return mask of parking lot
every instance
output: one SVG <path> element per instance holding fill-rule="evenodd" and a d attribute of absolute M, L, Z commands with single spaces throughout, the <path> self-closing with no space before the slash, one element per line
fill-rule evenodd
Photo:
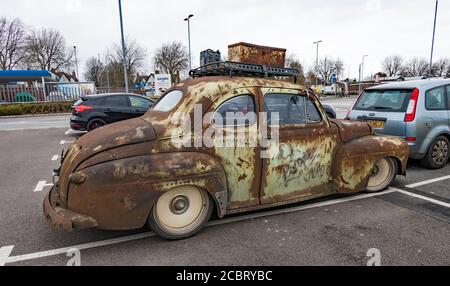
<path fill-rule="evenodd" d="M 59 154 L 83 134 L 68 130 L 68 115 L 9 118 L 0 119 L 0 159 L 2 163 L 0 174 L 0 265 L 65 265 L 70 258 L 66 255 L 73 248 L 81 250 L 81 265 L 362 265 L 366 265 L 370 259 L 368 251 L 375 248 L 381 252 L 381 265 L 450 265 L 450 164 L 440 170 L 433 171 L 424 169 L 415 161 L 410 161 L 406 178 L 398 177 L 394 187 L 380 194 L 359 194 L 348 196 L 335 196 L 289 206 L 237 216 L 227 217 L 223 220 L 214 221 L 198 235 L 189 239 L 171 242 L 158 238 L 148 229 L 123 232 L 111 232 L 96 230 L 75 231 L 70 233 L 53 230 L 42 214 L 42 200 L 52 184 L 51 172 L 59 163 Z M 351 103 L 351 99 L 329 99 L 323 100 L 335 106 L 339 117 L 343 117 Z"/>

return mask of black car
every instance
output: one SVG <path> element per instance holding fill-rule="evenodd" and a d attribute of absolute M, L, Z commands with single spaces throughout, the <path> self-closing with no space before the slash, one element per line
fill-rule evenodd
<path fill-rule="evenodd" d="M 90 131 L 102 126 L 115 122 L 141 116 L 154 104 L 154 101 L 145 97 L 133 94 L 101 94 L 99 95 L 95 95 L 83 97 L 75 103 L 72 109 L 72 113 L 73 115 L 70 120 L 70 127 L 75 130 L 82 131 Z"/>

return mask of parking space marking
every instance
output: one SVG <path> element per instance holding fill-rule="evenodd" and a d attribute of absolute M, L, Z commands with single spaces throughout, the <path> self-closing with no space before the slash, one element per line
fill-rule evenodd
<path fill-rule="evenodd" d="M 47 183 L 46 181 L 39 181 L 36 186 L 34 190 L 34 192 L 41 192 L 43 191 L 45 187 L 50 187 L 54 185 L 52 183 L 48 184 Z"/>
<path fill-rule="evenodd" d="M 15 256 L 11 256 L 6 259 L 6 263 L 13 263 L 17 262 L 30 260 L 52 256 L 58 255 L 65 254 L 70 250 L 76 248 L 74 249 L 82 250 L 94 248 L 116 244 L 156 236 L 152 231 L 144 233 L 105 240 L 77 245 L 75 246 L 65 247 L 52 250 L 45 251 L 28 254 Z"/>
<path fill-rule="evenodd" d="M 0 266 L 4 266 L 7 262 L 8 263 L 9 256 L 11 253 L 14 247 L 13 245 L 11 246 L 0 247 Z"/>
<path fill-rule="evenodd" d="M 73 131 L 70 129 L 66 131 L 65 134 L 66 135 L 68 135 Z"/>
<path fill-rule="evenodd" d="M 410 196 L 416 198 L 430 202 L 437 205 L 445 207 L 450 208 L 450 204 L 445 202 L 441 201 L 428 197 L 420 195 L 403 190 L 394 188 L 390 188 L 397 192 Z"/>
<path fill-rule="evenodd" d="M 59 155 L 54 155 L 51 160 L 53 161 L 57 161 L 59 159 Z"/>
<path fill-rule="evenodd" d="M 75 141 L 71 141 L 61 140 L 60 145 L 68 144 L 72 144 L 76 142 Z"/>
<path fill-rule="evenodd" d="M 284 209 L 276 210 L 253 214 L 229 218 L 210 222 L 207 226 L 214 226 L 227 224 L 235 222 L 246 221 L 252 219 L 265 217 L 280 214 L 284 214 L 315 208 L 333 205 L 347 202 L 360 200 L 389 194 L 398 191 L 391 188 L 383 192 L 378 193 L 358 195 L 350 197 L 338 199 L 317 203 Z M 64 254 L 69 250 L 74 248 L 81 250 L 94 248 L 127 242 L 156 236 L 155 232 L 146 232 L 144 233 L 138 234 L 100 241 L 88 243 L 45 251 L 9 257 L 6 263 L 12 263 L 46 257 Z"/>
<path fill-rule="evenodd" d="M 420 182 L 413 184 L 411 184 L 404 187 L 408 188 L 412 188 L 411 189 L 430 184 L 450 179 L 450 174 L 449 176 L 445 176 L 429 180 L 423 181 L 424 182 Z"/>

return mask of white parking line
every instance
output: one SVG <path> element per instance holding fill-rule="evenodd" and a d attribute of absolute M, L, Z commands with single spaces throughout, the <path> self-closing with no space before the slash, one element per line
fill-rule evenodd
<path fill-rule="evenodd" d="M 66 135 L 70 134 L 72 131 L 71 129 L 70 129 L 66 131 L 65 134 Z"/>
<path fill-rule="evenodd" d="M 34 190 L 34 192 L 41 192 L 43 191 L 45 187 L 50 187 L 54 185 L 52 183 L 48 184 L 47 185 L 46 181 L 39 181 L 36 186 Z"/>
<path fill-rule="evenodd" d="M 438 182 L 450 179 L 450 174 L 449 176 L 445 176 L 429 180 L 423 181 L 424 182 L 420 182 L 413 184 L 411 184 L 404 187 L 411 188 L 416 188 L 420 186 L 426 185 Z"/>
<path fill-rule="evenodd" d="M 71 141 L 61 140 L 60 145 L 68 144 L 72 144 L 76 141 Z"/>
<path fill-rule="evenodd" d="M 51 160 L 53 161 L 57 161 L 59 159 L 59 155 L 54 155 Z"/>
<path fill-rule="evenodd" d="M 400 189 L 392 188 L 394 190 L 400 193 L 416 198 L 430 202 L 434 204 L 449 208 L 450 208 L 450 204 L 445 202 L 441 201 L 431 198 L 413 193 L 405 191 Z"/>
<path fill-rule="evenodd" d="M 207 226 L 213 226 L 226 224 L 234 222 L 244 221 L 252 219 L 270 216 L 278 214 L 284 214 L 315 208 L 364 199 L 374 197 L 380 196 L 391 193 L 396 192 L 396 190 L 391 189 L 379 193 L 358 195 L 352 197 L 332 200 L 313 204 L 277 210 L 254 214 L 246 215 L 225 219 L 214 221 L 208 224 Z M 7 263 L 12 263 L 57 255 L 66 254 L 68 250 L 75 248 L 81 250 L 94 248 L 126 242 L 155 236 L 155 233 L 151 232 L 146 232 L 144 233 L 138 234 L 100 241 L 83 244 L 39 252 L 15 256 L 7 257 Z"/>
<path fill-rule="evenodd" d="M 0 266 L 4 266 L 7 262 L 8 264 L 9 257 L 14 247 L 15 246 L 5 246 L 0 248 Z"/>
<path fill-rule="evenodd" d="M 116 244 L 155 236 L 154 232 L 147 232 L 145 233 L 127 236 L 111 239 L 89 243 L 77 245 L 77 246 L 66 247 L 52 250 L 45 251 L 28 254 L 23 255 L 13 256 L 6 258 L 6 263 L 11 263 L 41 258 L 63 254 L 66 254 L 68 250 L 75 249 L 81 250 L 94 248 L 104 246 Z"/>

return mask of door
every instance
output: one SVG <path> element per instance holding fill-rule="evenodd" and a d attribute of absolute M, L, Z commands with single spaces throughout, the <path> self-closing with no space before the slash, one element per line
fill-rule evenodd
<path fill-rule="evenodd" d="M 425 96 L 425 107 L 426 111 L 423 117 L 425 120 L 425 124 L 427 128 L 427 133 L 433 131 L 434 129 L 445 130 L 449 123 L 447 103 L 446 86 L 440 86 L 426 91 Z M 422 136 L 426 136 L 429 134 L 419 134 Z"/>
<path fill-rule="evenodd" d="M 208 129 L 204 131 L 204 145 L 206 145 L 220 162 L 224 169 L 227 178 L 228 196 L 228 210 L 237 209 L 259 205 L 260 174 L 261 168 L 257 136 L 258 136 L 257 106 L 256 88 L 242 88 L 227 92 L 220 97 L 220 100 L 215 100 L 209 110 L 211 117 L 210 124 L 205 125 Z"/>
<path fill-rule="evenodd" d="M 448 114 L 449 126 L 449 130 L 450 128 L 450 85 L 448 85 L 446 86 L 447 102 L 447 108 Z"/>
<path fill-rule="evenodd" d="M 267 114 L 267 124 L 271 134 L 274 128 L 279 128 L 278 140 L 272 137 L 265 149 L 269 150 L 267 158 L 263 158 L 262 184 L 261 189 L 261 204 L 271 204 L 286 201 L 290 201 L 310 197 L 321 196 L 332 192 L 332 177 L 331 168 L 337 145 L 337 140 L 331 133 L 330 124 L 325 113 L 319 108 L 319 104 L 315 98 L 297 90 L 283 89 L 272 89 L 262 88 L 263 108 Z"/>
<path fill-rule="evenodd" d="M 106 97 L 104 102 L 105 106 L 105 112 L 108 116 L 107 120 L 110 121 L 107 123 L 110 123 L 127 119 L 132 117 L 128 96 L 124 95 L 116 95 L 112 96 Z"/>
<path fill-rule="evenodd" d="M 131 112 L 133 115 L 133 117 L 138 117 L 144 115 L 150 107 L 151 103 L 149 100 L 135 96 L 129 96 L 130 103 L 131 107 Z"/>

